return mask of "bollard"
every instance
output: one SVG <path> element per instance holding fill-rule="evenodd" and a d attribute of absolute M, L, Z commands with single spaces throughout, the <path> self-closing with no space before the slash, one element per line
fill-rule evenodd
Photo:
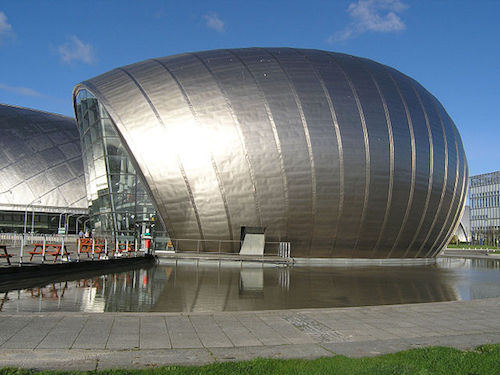
<path fill-rule="evenodd" d="M 46 262 L 45 261 L 45 257 L 46 245 L 46 235 L 44 235 L 42 247 L 42 263 Z"/>
<path fill-rule="evenodd" d="M 22 262 L 24 247 L 24 243 L 25 239 L 24 238 L 25 234 L 23 233 L 21 240 L 21 244 L 19 260 L 19 266 L 22 266 Z"/>
<path fill-rule="evenodd" d="M 63 256 L 65 251 L 64 250 L 65 248 L 64 237 L 65 239 L 64 235 L 63 235 L 61 243 L 60 256 L 60 261 L 62 264 L 63 260 Z M 67 257 L 67 254 L 66 255 Z"/>
<path fill-rule="evenodd" d="M 96 239 L 92 238 L 92 260 L 94 260 L 95 250 L 95 240 Z"/>
<path fill-rule="evenodd" d="M 80 256 L 81 244 L 81 240 L 79 237 L 77 240 L 77 259 L 78 263 L 80 260 Z"/>

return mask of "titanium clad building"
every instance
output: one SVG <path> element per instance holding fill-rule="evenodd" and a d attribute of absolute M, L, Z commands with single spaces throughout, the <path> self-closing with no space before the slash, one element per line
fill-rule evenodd
<path fill-rule="evenodd" d="M 172 238 L 212 240 L 239 240 L 242 227 L 264 227 L 267 241 L 291 241 L 292 257 L 381 258 L 433 257 L 442 249 L 458 224 L 467 191 L 467 164 L 460 136 L 453 122 L 437 99 L 414 80 L 391 68 L 367 59 L 327 51 L 283 48 L 249 48 L 206 51 L 152 59 L 116 69 L 77 85 L 74 91 L 74 106 L 82 142 L 90 210 L 96 230 L 118 234 L 129 231 L 140 222 L 153 218 L 162 223 Z"/>
<path fill-rule="evenodd" d="M 0 232 L 23 232 L 25 211 L 29 213 L 28 229 L 34 224 L 34 231 L 42 233 L 57 233 L 60 213 L 73 214 L 70 227 L 74 230 L 77 216 L 87 214 L 87 203 L 83 170 L 83 165 L 78 132 L 75 126 L 75 120 L 68 117 L 20 107 L 0 104 Z"/>
<path fill-rule="evenodd" d="M 500 237 L 500 171 L 494 172 L 470 177 L 470 222 L 473 240 L 492 245 L 498 245 Z"/>

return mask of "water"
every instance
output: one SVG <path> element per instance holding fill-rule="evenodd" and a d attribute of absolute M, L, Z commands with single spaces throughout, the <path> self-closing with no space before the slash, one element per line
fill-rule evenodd
<path fill-rule="evenodd" d="M 102 312 L 106 311 L 203 312 L 339 307 L 463 300 L 492 297 L 500 297 L 500 261 L 452 259 L 440 259 L 436 265 L 408 267 L 283 267 L 233 264 L 228 266 L 213 262 L 198 263 L 190 261 L 153 266 L 147 269 L 139 269 L 78 279 L 49 282 L 42 282 L 37 286 L 0 293 L 0 310 L 4 312 L 35 312 L 68 311 Z"/>

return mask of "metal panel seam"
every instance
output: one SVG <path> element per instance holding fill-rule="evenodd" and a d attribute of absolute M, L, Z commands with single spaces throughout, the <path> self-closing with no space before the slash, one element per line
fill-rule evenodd
<path fill-rule="evenodd" d="M 204 239 L 203 229 L 202 228 L 198 210 L 196 205 L 192 191 L 183 166 L 181 161 L 178 155 L 176 156 L 178 163 L 179 167 L 187 188 L 191 201 L 196 218 L 200 234 L 201 239 L 205 240 Z M 119 68 L 119 70 L 123 71 L 134 83 L 138 88 L 144 97 L 158 121 L 163 127 L 166 127 L 161 118 L 159 114 L 146 93 L 142 87 L 132 75 L 127 71 L 123 68 Z"/>
<path fill-rule="evenodd" d="M 233 55 L 242 65 L 250 75 L 254 81 L 255 84 L 261 95 L 266 113 L 272 129 L 280 163 L 280 170 L 283 182 L 284 196 L 286 219 L 286 225 L 285 232 L 287 237 L 288 233 L 289 209 L 288 186 L 287 177 L 285 171 L 282 150 L 275 122 L 269 104 L 262 88 L 255 76 L 241 57 L 232 50 L 227 49 L 227 51 Z M 250 173 L 254 190 L 255 199 L 259 214 L 261 216 L 260 204 L 256 190 L 255 173 L 251 164 L 247 149 L 245 145 L 244 138 L 240 128 L 239 121 L 238 124 L 238 133 L 240 136 L 242 144 L 244 148 L 245 156 L 249 165 Z M 262 223 L 261 217 L 259 217 L 260 222 Z"/>
<path fill-rule="evenodd" d="M 424 115 L 426 125 L 428 134 L 429 146 L 429 171 L 428 188 L 425 202 L 423 211 L 418 225 L 413 238 L 411 242 L 408 246 L 406 251 L 403 256 L 403 258 L 406 258 L 408 253 L 416 240 L 424 221 L 427 211 L 430 199 L 431 192 L 432 188 L 433 179 L 434 149 L 432 135 L 431 131 L 427 112 L 426 112 L 421 98 L 417 91 L 412 82 L 408 79 L 410 85 L 413 89 L 419 102 L 421 108 Z"/>
<path fill-rule="evenodd" d="M 438 107 L 435 101 L 436 100 L 432 100 L 433 104 L 438 115 L 442 126 L 443 131 L 443 135 L 445 143 L 445 180 L 442 191 L 440 204 L 438 209 L 438 213 L 442 208 L 442 201 L 447 185 L 449 165 L 448 144 L 444 123 Z M 451 208 L 455 199 L 456 188 L 457 184 L 458 170 L 458 160 L 456 164 L 457 164 L 455 177 L 455 182 L 453 192 L 453 197 L 447 212 L 443 225 L 440 230 L 437 236 L 432 244 L 429 248 L 424 257 L 428 257 L 433 251 L 434 246 L 439 239 L 442 233 L 446 227 L 447 222 L 451 212 Z M 437 221 L 438 214 L 437 213 L 434 219 L 433 225 L 430 230 L 428 236 L 430 236 L 430 232 L 432 231 L 433 227 Z M 455 141 L 455 147 L 456 145 L 456 137 L 454 137 Z M 428 240 L 429 239 L 425 239 L 424 243 Z M 457 159 L 458 159 L 458 154 L 457 155 Z"/>
<path fill-rule="evenodd" d="M 233 240 L 233 236 L 231 220 L 230 216 L 229 207 L 227 202 L 227 198 L 223 182 L 220 173 L 213 155 L 212 151 L 209 151 L 210 159 L 218 184 L 226 215 L 230 240 Z M 190 110 L 193 117 L 198 125 L 201 125 L 201 121 L 199 119 L 195 109 L 190 100 L 186 91 L 180 82 L 175 77 L 174 80 L 179 87 L 184 98 Z M 195 53 L 189 53 L 194 57 L 199 60 L 213 78 L 215 82 L 216 81 L 211 71 L 202 60 Z M 226 97 L 223 95 L 224 99 Z"/>
<path fill-rule="evenodd" d="M 453 207 L 457 197 L 456 194 L 457 186 L 459 178 L 459 166 L 460 168 L 459 162 L 458 145 L 455 131 L 453 131 L 455 148 L 457 157 L 456 164 L 455 180 L 453 192 L 453 198 L 448 211 L 443 225 L 439 233 L 431 247 L 428 253 L 432 252 L 432 256 L 435 256 L 435 253 L 439 251 L 440 247 L 434 248 L 440 239 L 447 225 L 450 215 L 452 211 L 451 208 Z M 449 231 L 449 226 L 446 233 L 447 235 Z M 434 251 L 430 250 L 434 249 Z M 433 104 L 437 105 L 436 103 Z"/>
<path fill-rule="evenodd" d="M 301 51 L 296 48 L 297 53 L 301 54 L 308 60 L 311 67 L 322 88 L 325 98 L 327 101 L 329 108 L 336 136 L 339 156 L 339 205 L 336 226 L 334 234 L 334 240 L 332 247 L 331 254 L 333 254 L 335 249 L 338 229 L 341 217 L 343 211 L 344 195 L 344 166 L 343 151 L 342 140 L 339 126 L 334 105 L 324 81 L 317 69 L 312 63 L 309 59 L 308 56 Z"/>
<path fill-rule="evenodd" d="M 383 105 L 386 120 L 389 142 L 389 152 L 390 156 L 389 165 L 389 184 L 387 196 L 387 202 L 383 220 L 379 235 L 371 254 L 372 258 L 374 256 L 382 239 L 387 223 L 392 201 L 394 178 L 394 141 L 392 129 L 392 124 L 387 104 L 384 96 L 382 92 L 378 83 L 373 75 L 366 66 L 366 63 L 362 62 L 361 63 L 365 68 L 365 70 L 370 76 L 376 87 Z"/>
<path fill-rule="evenodd" d="M 404 217 L 399 231 L 395 241 L 387 256 L 388 259 L 396 247 L 400 240 L 409 217 L 409 215 L 413 201 L 415 186 L 416 164 L 416 151 L 415 138 L 413 124 L 406 99 L 404 97 L 399 86 L 389 70 L 385 68 L 388 75 L 393 82 L 402 101 L 405 111 L 407 119 L 408 126 L 410 134 L 411 146 L 411 176 L 410 191 L 407 205 Z"/>
<path fill-rule="evenodd" d="M 433 102 L 437 114 L 440 121 L 443 135 L 444 145 L 445 158 L 444 163 L 444 169 L 443 184 L 439 202 L 437 210 L 427 234 L 418 251 L 415 257 L 419 256 L 429 238 L 436 223 L 438 218 L 440 215 L 443 203 L 444 196 L 446 191 L 448 175 L 448 162 L 449 164 L 448 155 L 448 143 L 445 130 L 443 121 L 441 116 L 434 102 Z M 424 257 L 427 257 L 431 249 L 430 249 L 425 253 Z"/>
<path fill-rule="evenodd" d="M 314 232 L 314 227 L 316 216 L 316 207 L 317 203 L 316 188 L 316 175 L 315 171 L 314 158 L 312 150 L 312 146 L 307 122 L 303 111 L 302 104 L 300 101 L 295 85 L 294 85 L 288 72 L 284 68 L 282 64 L 276 56 L 266 48 L 262 49 L 271 56 L 275 60 L 282 71 L 287 78 L 289 86 L 291 90 L 299 113 L 304 131 L 306 141 L 308 150 L 310 165 L 311 169 L 312 191 L 312 223 L 311 236 L 309 240 L 309 252 L 311 251 L 312 239 Z"/>
<path fill-rule="evenodd" d="M 464 203 L 467 193 L 467 186 L 468 182 L 466 157 L 464 152 L 462 152 L 463 166 L 463 177 L 461 190 L 458 208 L 461 207 L 459 210 L 457 209 L 452 223 L 446 235 L 442 240 L 439 246 L 435 252 L 438 252 L 445 246 L 448 239 L 456 230 L 456 229 L 460 223 L 460 218 L 462 217 L 463 211 L 465 207 Z M 458 150 L 458 139 L 459 135 L 458 131 L 452 121 L 448 115 L 448 118 L 453 127 L 455 138 L 457 145 Z M 459 165 L 459 159 L 461 158 L 457 157 L 457 165 Z"/>
<path fill-rule="evenodd" d="M 368 204 L 370 183 L 370 153 L 367 128 L 363 110 L 359 97 L 355 88 L 348 74 L 334 56 L 331 52 L 327 52 L 333 60 L 343 73 L 350 87 L 357 105 L 359 117 L 361 122 L 364 140 L 365 150 L 365 193 L 363 206 L 359 228 L 358 228 L 356 240 L 351 255 L 352 257 L 354 252 L 357 248 L 362 227 L 363 227 L 366 214 L 366 209 Z"/>

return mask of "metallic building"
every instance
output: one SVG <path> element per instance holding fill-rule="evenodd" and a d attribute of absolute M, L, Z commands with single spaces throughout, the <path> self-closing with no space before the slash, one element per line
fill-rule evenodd
<path fill-rule="evenodd" d="M 98 226 L 116 231 L 128 227 L 140 210 L 150 216 L 154 209 L 172 238 L 238 240 L 243 226 L 265 227 L 267 240 L 292 242 L 292 256 L 378 258 L 431 257 L 439 252 L 458 225 L 467 189 L 467 163 L 459 133 L 439 101 L 414 80 L 391 68 L 367 59 L 327 51 L 283 48 L 249 48 L 190 53 L 148 60 L 113 70 L 77 85 L 74 91 L 74 104 L 83 144 L 91 209 Z M 144 202 L 134 206 L 132 194 L 136 185 L 140 185 L 138 197 Z"/>
<path fill-rule="evenodd" d="M 36 228 L 46 232 L 50 229 L 50 221 L 42 225 L 43 218 L 51 217 L 63 213 L 85 214 L 87 210 L 87 202 L 79 137 L 73 118 L 30 109 L 0 104 L 0 227 L 2 231 L 22 231 L 25 211 L 36 212 Z M 54 231 L 57 231 L 58 224 L 56 219 Z"/>
<path fill-rule="evenodd" d="M 471 228 L 470 223 L 470 207 L 471 206 L 467 205 L 464 208 L 463 215 L 455 232 L 456 239 L 460 242 L 471 242 L 472 238 Z"/>
<path fill-rule="evenodd" d="M 470 190 L 469 194 L 470 202 L 470 222 L 473 240 L 492 245 L 498 245 L 500 240 L 500 171 L 494 172 L 470 177 Z"/>

